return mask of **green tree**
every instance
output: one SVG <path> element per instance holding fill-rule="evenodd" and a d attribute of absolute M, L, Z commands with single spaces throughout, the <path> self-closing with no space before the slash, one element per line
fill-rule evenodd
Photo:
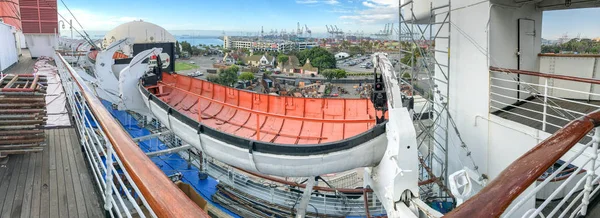
<path fill-rule="evenodd" d="M 298 56 L 299 60 L 302 65 L 304 65 L 307 59 L 310 59 L 311 65 L 315 67 L 319 68 L 319 70 L 336 68 L 336 61 L 334 55 L 326 50 L 325 48 L 317 47 L 313 47 L 313 48 L 301 51 Z"/>
<path fill-rule="evenodd" d="M 238 76 L 239 81 L 240 80 L 247 81 L 250 81 L 254 79 L 254 74 L 250 72 L 244 72 L 242 73 Z"/>
<path fill-rule="evenodd" d="M 195 46 L 192 46 L 192 52 L 189 54 L 194 55 L 199 55 L 203 52 L 202 51 L 199 47 Z"/>
<path fill-rule="evenodd" d="M 361 55 L 365 53 L 365 50 L 361 47 L 357 46 L 353 46 L 349 48 L 349 52 L 351 56 L 352 55 L 361 54 Z"/>
<path fill-rule="evenodd" d="M 410 49 L 412 53 L 402 53 L 403 57 L 401 58 L 400 62 L 408 66 L 413 66 L 413 64 L 416 65 L 416 59 L 420 57 L 421 56 L 419 51 L 416 47 L 412 47 L 414 48 Z M 415 61 L 415 63 L 410 63 L 413 61 Z M 414 55 L 414 60 L 413 58 Z"/>
<path fill-rule="evenodd" d="M 340 69 L 326 69 L 320 74 L 322 75 L 330 82 L 334 79 L 346 78 L 347 74 L 348 73 L 344 70 Z"/>
<path fill-rule="evenodd" d="M 211 82 L 215 83 L 219 83 L 219 76 L 217 75 L 208 75 L 207 78 L 208 81 Z"/>
<path fill-rule="evenodd" d="M 285 63 L 289 60 L 289 56 L 283 54 L 279 54 L 277 57 L 278 64 L 281 68 L 282 67 L 286 64 L 283 63 Z"/>
<path fill-rule="evenodd" d="M 227 86 L 233 86 L 237 81 L 239 69 L 239 67 L 235 65 L 233 65 L 225 69 L 221 69 L 219 73 L 218 74 L 218 78 L 219 76 L 217 83 Z"/>
<path fill-rule="evenodd" d="M 339 46 L 342 50 L 347 50 L 350 46 L 351 45 L 349 41 L 345 40 L 341 42 Z"/>
<path fill-rule="evenodd" d="M 188 52 L 191 56 L 192 54 L 192 48 L 191 44 L 186 41 L 182 41 L 181 44 L 182 50 Z"/>

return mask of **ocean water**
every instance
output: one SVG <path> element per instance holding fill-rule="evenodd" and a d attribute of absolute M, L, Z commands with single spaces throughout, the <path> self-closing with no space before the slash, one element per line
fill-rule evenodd
<path fill-rule="evenodd" d="M 176 40 L 180 42 L 185 41 L 189 42 L 192 45 L 201 45 L 199 44 L 208 45 L 218 45 L 223 46 L 223 40 L 219 39 L 221 38 L 213 37 L 201 37 L 195 36 L 197 37 L 191 36 L 175 36 Z"/>

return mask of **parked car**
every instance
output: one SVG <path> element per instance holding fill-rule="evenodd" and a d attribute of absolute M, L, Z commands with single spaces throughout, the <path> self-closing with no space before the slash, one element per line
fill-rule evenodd
<path fill-rule="evenodd" d="M 196 71 L 196 72 L 189 74 L 189 76 L 194 77 L 202 76 L 205 74 L 199 71 Z"/>

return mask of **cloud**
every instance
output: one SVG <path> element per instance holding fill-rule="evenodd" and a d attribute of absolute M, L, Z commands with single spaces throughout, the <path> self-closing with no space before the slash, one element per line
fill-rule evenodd
<path fill-rule="evenodd" d="M 327 0 L 324 2 L 325 4 L 334 5 L 339 4 L 339 1 L 335 0 Z"/>
<path fill-rule="evenodd" d="M 115 27 L 121 24 L 131 21 L 138 20 L 143 18 L 137 17 L 132 17 L 104 14 L 96 12 L 92 12 L 87 10 L 81 9 L 71 9 L 71 10 L 77 19 L 86 30 L 110 30 Z M 65 18 L 59 16 L 59 20 L 66 20 L 65 23 L 67 29 L 69 20 L 73 19 L 73 25 L 77 30 L 81 30 L 81 28 L 76 22 L 68 11 L 64 9 L 62 9 L 57 12 Z"/>
<path fill-rule="evenodd" d="M 374 8 L 378 6 L 370 2 L 366 1 L 365 1 L 361 3 L 363 4 L 363 5 L 370 8 Z"/>
<path fill-rule="evenodd" d="M 338 13 L 342 14 L 353 13 L 353 10 L 345 9 L 337 8 L 335 8 L 331 10 L 327 10 L 326 12 L 333 13 Z"/>
<path fill-rule="evenodd" d="M 296 3 L 301 4 L 314 4 L 320 2 L 316 0 L 296 0 Z"/>
<path fill-rule="evenodd" d="M 355 24 L 381 24 L 394 22 L 398 22 L 398 9 L 399 5 L 397 0 L 366 0 L 361 3 L 365 8 L 361 10 L 357 10 L 354 15 L 343 15 L 338 18 L 343 22 L 352 22 Z"/>

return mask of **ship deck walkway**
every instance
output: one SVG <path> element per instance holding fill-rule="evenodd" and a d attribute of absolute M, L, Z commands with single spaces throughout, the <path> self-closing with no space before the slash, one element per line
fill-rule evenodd
<path fill-rule="evenodd" d="M 29 74 L 33 72 L 33 68 L 36 61 L 36 59 L 32 59 L 30 53 L 28 49 L 22 49 L 22 54 L 19 58 L 18 62 L 3 73 L 8 74 Z"/>
<path fill-rule="evenodd" d="M 585 114 L 592 112 L 600 107 L 600 101 L 586 101 L 570 100 L 572 101 L 576 101 L 592 105 L 598 105 L 597 107 L 589 106 L 590 105 L 576 104 L 562 100 L 553 100 L 552 104 L 556 109 L 547 108 L 547 113 L 549 114 L 546 119 L 547 119 L 546 132 L 551 133 L 556 132 L 559 128 L 555 126 L 565 126 L 569 121 L 577 118 L 581 116 L 564 110 L 562 109 L 579 112 Z M 507 111 L 501 111 L 494 113 L 498 116 L 536 129 L 542 130 L 543 110 L 543 105 L 542 107 L 543 100 L 536 98 L 529 100 L 532 102 L 524 102 L 516 107 L 508 109 Z M 562 117 L 568 120 L 568 121 L 556 118 L 557 117 Z"/>
<path fill-rule="evenodd" d="M 76 132 L 73 128 L 63 128 L 59 129 L 49 129 L 45 130 L 47 146 L 42 152 L 16 155 L 11 155 L 0 161 L 0 217 L 103 217 L 104 213 L 98 199 L 99 197 L 84 159 Z"/>
<path fill-rule="evenodd" d="M 22 217 L 104 217 L 104 212 L 100 203 L 100 196 L 97 192 L 93 179 L 83 155 L 77 134 L 74 128 L 64 128 L 44 129 L 46 144 L 42 152 L 10 155 L 6 158 L 0 159 L 0 218 Z M 24 49 L 18 63 L 4 73 L 13 74 L 32 73 L 36 60 L 32 59 L 28 50 Z"/>

